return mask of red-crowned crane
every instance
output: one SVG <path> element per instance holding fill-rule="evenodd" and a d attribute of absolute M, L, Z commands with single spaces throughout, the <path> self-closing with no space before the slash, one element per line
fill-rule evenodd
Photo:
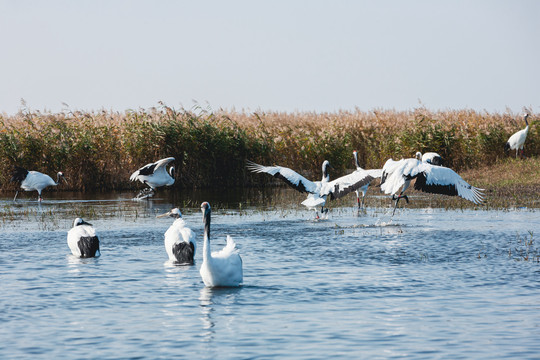
<path fill-rule="evenodd" d="M 164 234 L 164 245 L 170 261 L 175 264 L 182 265 L 192 265 L 194 262 L 194 257 L 196 250 L 195 236 L 192 230 L 187 227 L 180 211 L 177 207 L 168 212 L 157 216 L 157 218 L 166 217 L 171 217 L 175 219 L 173 223 Z"/>
<path fill-rule="evenodd" d="M 433 165 L 442 166 L 443 162 L 443 158 L 437 153 L 433 152 L 429 152 L 422 154 L 421 152 L 417 152 L 416 155 L 416 159 L 421 161 L 425 163 L 428 163 Z"/>
<path fill-rule="evenodd" d="M 321 207 L 321 215 L 327 214 L 329 210 L 324 208 L 327 198 L 336 199 L 341 197 L 367 184 L 377 177 L 380 177 L 380 170 L 357 170 L 352 173 L 331 181 L 329 173 L 330 163 L 326 159 L 322 165 L 322 177 L 321 181 L 311 181 L 302 176 L 290 168 L 279 166 L 264 166 L 248 161 L 247 167 L 252 171 L 258 173 L 266 173 L 282 180 L 290 186 L 300 192 L 308 194 L 307 198 L 301 203 L 308 208 L 315 210 L 317 219 L 320 217 L 316 208 Z"/>
<path fill-rule="evenodd" d="M 49 186 L 57 186 L 62 178 L 67 184 L 67 181 L 64 176 L 62 172 L 57 172 L 57 180 L 55 181 L 48 175 L 42 173 L 37 171 L 29 171 L 19 166 L 15 166 L 14 170 L 11 177 L 10 181 L 14 182 L 19 183 L 21 188 L 26 191 L 38 191 L 38 201 L 40 202 L 43 200 L 42 195 L 42 190 Z M 16 195 L 15 193 L 14 202 L 16 199 L 19 191 L 17 190 Z"/>
<path fill-rule="evenodd" d="M 84 258 L 98 257 L 101 255 L 99 245 L 99 240 L 92 225 L 81 218 L 76 218 L 73 223 L 73 227 L 68 232 L 67 239 L 67 243 L 73 255 L 77 257 Z"/>
<path fill-rule="evenodd" d="M 356 190 L 355 191 L 357 198 L 357 204 L 359 209 L 363 208 L 364 204 L 365 196 L 367 192 L 370 182 L 367 183 Z M 364 169 L 360 167 L 358 160 L 358 155 L 356 149 L 353 153 L 356 169 L 356 171 L 360 171 L 358 172 L 364 171 Z M 380 178 L 382 173 L 382 169 L 373 169 L 375 170 L 371 170 L 373 178 Z M 362 199 L 360 202 L 360 191 L 362 194 Z"/>
<path fill-rule="evenodd" d="M 150 187 L 143 190 L 137 195 L 136 199 L 142 199 L 154 196 L 156 187 L 169 186 L 173 185 L 175 181 L 174 176 L 174 168 L 172 165 L 167 173 L 166 166 L 176 158 L 172 157 L 168 157 L 146 165 L 136 171 L 130 176 L 130 180 L 134 181 L 138 180 Z"/>
<path fill-rule="evenodd" d="M 525 128 L 515 133 L 510 137 L 505 145 L 504 149 L 507 154 L 511 150 L 516 150 L 516 159 L 520 150 L 521 150 L 521 157 L 523 157 L 524 149 L 524 144 L 528 133 L 529 127 L 528 121 L 527 120 L 529 115 L 527 112 L 524 116 L 524 120 L 526 124 Z"/>
<path fill-rule="evenodd" d="M 404 197 L 407 202 L 409 201 L 407 195 L 403 195 L 409 186 L 412 179 L 417 179 L 413 189 L 431 193 L 443 194 L 453 196 L 459 196 L 476 204 L 478 204 L 483 201 L 483 190 L 470 185 L 451 169 L 422 162 L 414 158 L 396 160 L 388 159 L 384 166 L 381 181 L 381 189 L 384 193 L 392 195 L 392 200 L 395 200 L 393 215 L 400 199 Z"/>

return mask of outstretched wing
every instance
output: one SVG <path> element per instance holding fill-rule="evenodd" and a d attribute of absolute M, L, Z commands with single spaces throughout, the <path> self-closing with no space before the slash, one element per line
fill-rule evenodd
<path fill-rule="evenodd" d="M 369 183 L 376 178 L 381 177 L 382 171 L 381 169 L 373 169 L 369 170 L 359 169 L 349 174 L 341 177 L 327 183 L 321 192 L 321 196 L 326 195 L 330 195 L 331 200 L 337 199 L 350 193 Z"/>
<path fill-rule="evenodd" d="M 414 168 L 412 172 L 408 176 L 411 178 L 416 178 L 414 188 L 423 192 L 443 194 L 451 196 L 459 196 L 476 204 L 482 203 L 484 195 L 483 192 L 484 189 L 477 188 L 469 184 L 459 175 L 451 169 L 443 166 L 434 166 L 427 163 L 423 163 Z"/>
<path fill-rule="evenodd" d="M 387 194 L 394 194 L 398 192 L 400 188 L 404 185 L 406 180 L 403 174 L 406 173 L 405 169 L 410 168 L 416 165 L 419 161 L 415 159 L 402 159 L 398 161 L 394 161 L 393 159 L 388 159 L 383 167 L 381 179 L 381 191 Z"/>
<path fill-rule="evenodd" d="M 155 167 L 154 172 L 163 167 L 167 167 L 165 166 L 176 159 L 173 157 L 169 157 L 167 158 L 161 159 L 154 163 L 155 165 Z"/>
<path fill-rule="evenodd" d="M 136 171 L 130 176 L 130 181 L 135 181 L 139 175 L 150 175 L 160 168 L 165 166 L 176 159 L 173 157 L 169 157 L 169 158 L 165 158 L 157 161 L 157 162 L 147 164 Z"/>
<path fill-rule="evenodd" d="M 317 191 L 317 185 L 313 182 L 308 180 L 293 170 L 289 168 L 280 166 L 266 166 L 260 165 L 250 161 L 247 161 L 247 167 L 250 171 L 258 173 L 266 173 L 271 175 L 282 180 L 295 189 L 300 192 L 305 193 L 303 192 L 314 193 Z"/>

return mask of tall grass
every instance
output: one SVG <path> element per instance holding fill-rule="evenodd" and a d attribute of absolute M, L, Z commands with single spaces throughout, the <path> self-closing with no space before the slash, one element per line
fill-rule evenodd
<path fill-rule="evenodd" d="M 462 110 L 433 112 L 423 108 L 402 112 L 387 110 L 365 112 L 359 111 L 327 113 L 305 113 L 210 111 L 202 108 L 187 109 L 175 109 L 160 103 L 158 108 L 131 110 L 122 113 L 106 111 L 94 112 L 68 111 L 57 113 L 45 113 L 24 109 L 14 116 L 0 116 L 0 188 L 6 190 L 15 186 L 8 182 L 13 164 L 51 174 L 60 170 L 64 171 L 72 190 L 105 190 L 130 188 L 129 174 L 143 165 L 163 157 L 174 156 L 177 170 L 175 187 L 222 187 L 258 185 L 268 181 L 268 177 L 249 173 L 245 168 L 245 159 L 267 164 L 276 163 L 304 171 L 309 176 L 320 178 L 320 165 L 326 158 L 332 163 L 336 176 L 353 167 L 352 150 L 358 150 L 360 164 L 366 168 L 380 168 L 388 158 L 412 157 L 416 151 L 437 151 L 444 157 L 447 165 L 457 170 L 484 165 L 504 157 L 503 147 L 509 136 L 525 126 L 520 115 L 508 112 L 503 114 Z M 526 143 L 526 156 L 537 156 L 540 152 L 540 129 L 537 125 L 537 115 L 531 113 L 529 134 Z"/>

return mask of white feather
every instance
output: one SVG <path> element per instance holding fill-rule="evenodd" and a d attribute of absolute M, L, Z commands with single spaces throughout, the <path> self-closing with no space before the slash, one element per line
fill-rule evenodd
<path fill-rule="evenodd" d="M 173 252 L 173 247 L 177 244 L 181 242 L 192 243 L 194 247 L 194 255 L 196 251 L 196 245 L 195 236 L 193 232 L 190 228 L 186 227 L 186 222 L 181 218 L 177 218 L 164 234 L 164 245 L 169 258 L 172 262 L 177 260 Z"/>
<path fill-rule="evenodd" d="M 161 159 L 154 163 L 150 163 L 142 167 L 136 171 L 130 176 L 130 180 L 134 181 L 138 180 L 154 189 L 158 187 L 167 186 L 173 185 L 175 181 L 173 177 L 167 172 L 166 165 L 175 160 L 174 156 L 169 158 Z M 152 173 L 144 175 L 140 172 L 150 167 L 155 165 Z"/>
<path fill-rule="evenodd" d="M 205 227 L 203 249 L 203 262 L 200 269 L 200 275 L 206 287 L 235 287 L 240 285 L 243 281 L 243 277 L 242 260 L 237 250 L 234 240 L 229 236 L 227 236 L 227 243 L 223 249 L 212 252 L 211 249 L 209 236 L 210 226 L 210 204 L 204 203 L 200 206 L 203 213 L 203 220 L 205 223 Z M 208 205 L 207 209 L 204 204 Z M 205 210 L 209 212 L 207 214 Z"/>

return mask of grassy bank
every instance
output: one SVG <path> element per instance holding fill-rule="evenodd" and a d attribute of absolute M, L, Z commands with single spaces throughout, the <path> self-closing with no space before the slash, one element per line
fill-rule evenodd
<path fill-rule="evenodd" d="M 488 113 L 465 110 L 431 112 L 423 108 L 404 112 L 389 111 L 318 113 L 251 113 L 174 109 L 163 104 L 154 109 L 120 112 L 65 112 L 52 114 L 26 110 L 14 116 L 0 116 L 0 189 L 5 190 L 15 189 L 9 181 L 12 166 L 17 165 L 54 175 L 59 170 L 64 171 L 69 181 L 67 189 L 80 191 L 125 189 L 140 186 L 129 182 L 129 174 L 141 166 L 163 157 L 175 156 L 177 172 L 175 188 L 206 187 L 256 186 L 268 181 L 270 177 L 248 173 L 245 168 L 245 159 L 267 164 L 279 164 L 302 170 L 316 178 L 320 178 L 320 165 L 327 158 L 333 165 L 335 175 L 340 175 L 353 167 L 352 150 L 358 150 L 360 163 L 367 168 L 380 168 L 388 158 L 412 157 L 416 151 L 437 151 L 444 157 L 447 165 L 459 171 L 478 168 L 508 160 L 503 151 L 504 145 L 510 135 L 525 126 L 520 115 L 509 113 Z M 531 114 L 529 121 L 531 125 L 526 144 L 526 156 L 537 157 L 540 153 L 540 129 L 537 125 L 539 115 Z M 487 177 L 485 181 L 495 181 L 493 177 Z M 489 184 L 474 184 L 489 188 Z M 508 161 L 509 166 L 520 163 Z"/>

